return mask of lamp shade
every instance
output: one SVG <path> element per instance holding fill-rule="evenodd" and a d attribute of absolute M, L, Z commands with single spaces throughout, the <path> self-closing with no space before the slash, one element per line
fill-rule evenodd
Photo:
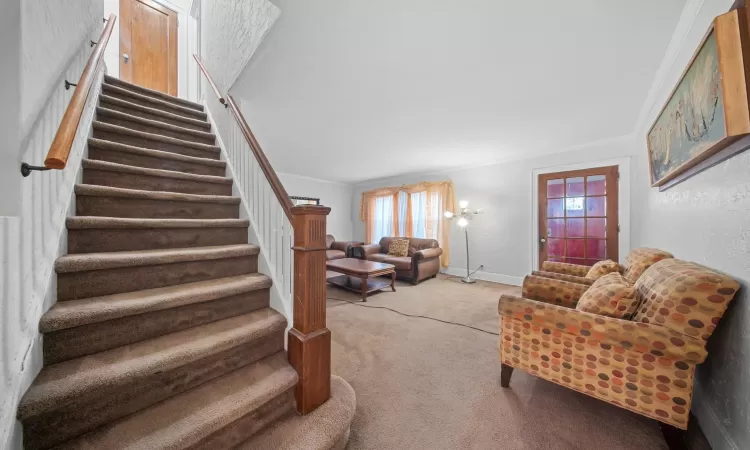
<path fill-rule="evenodd" d="M 461 227 L 465 227 L 468 225 L 468 221 L 466 218 L 462 217 L 458 220 L 457 224 Z"/>
<path fill-rule="evenodd" d="M 453 212 L 449 211 L 445 211 L 444 216 L 449 219 L 453 218 L 454 214 Z"/>
<path fill-rule="evenodd" d="M 464 200 L 461 200 L 459 204 L 460 208 L 464 209 L 468 207 L 468 201 Z"/>

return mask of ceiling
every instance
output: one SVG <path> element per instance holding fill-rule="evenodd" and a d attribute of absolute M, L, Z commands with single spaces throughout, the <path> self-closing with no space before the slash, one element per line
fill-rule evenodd
<path fill-rule="evenodd" d="M 354 182 L 408 173 L 431 172 L 498 161 L 538 156 L 631 133 L 686 0 L 543 0 L 534 2 L 521 0 L 273 0 L 283 13 L 231 91 L 242 100 L 242 107 L 249 122 L 277 171 L 328 180 Z"/>

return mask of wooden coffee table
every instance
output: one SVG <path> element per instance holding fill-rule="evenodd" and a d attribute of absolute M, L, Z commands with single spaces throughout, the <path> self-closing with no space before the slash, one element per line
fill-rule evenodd
<path fill-rule="evenodd" d="M 389 286 L 395 293 L 395 284 L 396 274 L 395 265 L 351 258 L 344 258 L 335 260 L 327 261 L 326 266 L 327 270 L 343 274 L 342 275 L 326 279 L 327 282 L 347 290 L 360 293 L 362 300 L 366 302 L 368 293 L 378 291 Z M 375 277 L 391 274 L 391 278 L 390 282 L 375 279 Z"/>

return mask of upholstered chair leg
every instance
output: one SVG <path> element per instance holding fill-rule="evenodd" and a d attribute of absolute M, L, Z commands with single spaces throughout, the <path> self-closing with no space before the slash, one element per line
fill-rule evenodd
<path fill-rule="evenodd" d="M 504 387 L 509 387 L 509 384 L 514 368 L 505 364 L 501 364 L 501 386 Z"/>
<path fill-rule="evenodd" d="M 668 446 L 669 450 L 687 450 L 688 448 L 685 442 L 686 431 L 680 429 L 670 425 L 661 422 L 659 423 L 664 438 Z"/>

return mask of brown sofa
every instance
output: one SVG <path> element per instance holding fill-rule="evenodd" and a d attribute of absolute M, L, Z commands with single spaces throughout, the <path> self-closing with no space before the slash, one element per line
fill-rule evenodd
<path fill-rule="evenodd" d="M 326 260 L 332 260 L 346 258 L 351 256 L 351 249 L 353 245 L 362 244 L 361 242 L 349 241 L 336 241 L 333 235 L 326 235 Z"/>
<path fill-rule="evenodd" d="M 383 237 L 378 244 L 356 246 L 352 248 L 352 256 L 360 259 L 364 259 L 391 264 L 395 266 L 397 278 L 416 284 L 424 279 L 436 277 L 440 269 L 440 257 L 444 251 L 439 247 L 438 241 L 433 239 L 410 238 L 408 257 L 399 257 L 387 255 L 392 237 Z"/>

